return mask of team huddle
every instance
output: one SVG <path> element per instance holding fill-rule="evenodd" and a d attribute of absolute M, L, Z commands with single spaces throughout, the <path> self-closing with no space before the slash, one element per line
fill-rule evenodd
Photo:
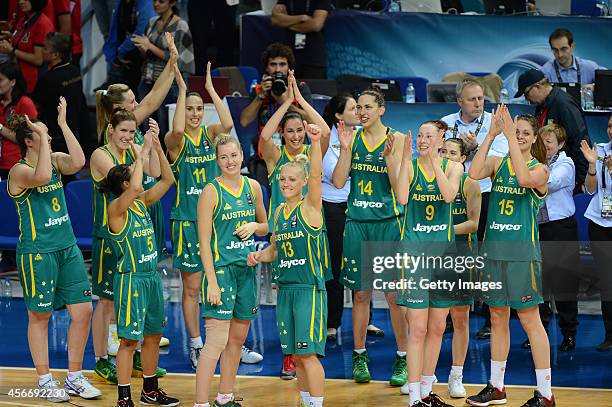
<path fill-rule="evenodd" d="M 261 131 L 259 149 L 269 174 L 270 202 L 267 214 L 261 184 L 242 175 L 243 152 L 239 141 L 227 134 L 233 126 L 231 116 L 212 86 L 209 63 L 206 84 L 221 122 L 203 125 L 203 97 L 189 91 L 176 66 L 176 51 L 169 36 L 171 58 L 151 93 L 139 105 L 127 85 L 114 85 L 98 93 L 98 132 L 104 139 L 89 161 L 94 187 L 94 217 L 91 286 L 67 213 L 61 176 L 78 172 L 85 164 L 84 152 L 65 122 L 66 102 L 60 100 L 57 117 L 70 153 L 51 153 L 46 126 L 22 116 L 13 123 L 23 158 L 10 172 L 7 190 L 17 205 L 21 233 L 17 253 L 18 270 L 30 319 L 29 342 L 41 389 L 61 389 L 49 372 L 46 338 L 47 322 L 53 310 L 66 306 L 71 316 L 69 339 L 69 372 L 63 387 L 70 394 L 92 399 L 102 395 L 80 372 L 91 323 L 96 357 L 96 375 L 118 386 L 118 407 L 134 406 L 129 385 L 133 371 L 140 371 L 144 381 L 140 402 L 147 405 L 178 406 L 179 400 L 166 394 L 156 380 L 166 372 L 157 365 L 164 324 L 164 299 L 157 264 L 165 254 L 163 216 L 160 200 L 173 184 L 177 187 L 171 214 L 174 267 L 182 272 L 183 308 L 196 370 L 196 407 L 239 406 L 232 391 L 249 324 L 259 314 L 255 265 L 271 262 L 278 291 L 276 314 L 282 353 L 295 356 L 301 406 L 323 406 L 325 375 L 319 357 L 325 354 L 327 319 L 326 280 L 332 279 L 322 196 L 323 160 L 330 146 L 331 128 L 301 94 L 293 73 L 289 74 L 287 96 Z M 410 406 L 448 406 L 431 389 L 449 311 L 455 326 L 451 375 L 461 384 L 452 397 L 466 397 L 460 377 L 467 352 L 469 310 L 476 296 L 491 306 L 491 380 L 481 392 L 465 400 L 472 406 L 505 404 L 504 373 L 508 354 L 510 308 L 515 308 L 531 343 L 538 385 L 534 395 L 524 406 L 553 406 L 548 339 L 537 310 L 542 298 L 537 214 L 547 192 L 548 170 L 543 142 L 533 117 L 512 117 L 503 104 L 494 113 L 488 134 L 465 172 L 466 148 L 461 138 L 444 139 L 448 126 L 440 120 L 426 121 L 419 127 L 414 144 L 412 133 L 403 134 L 383 124 L 385 105 L 382 93 L 367 89 L 355 101 L 355 123 L 346 123 L 337 114 L 338 159 L 331 178 L 336 189 L 350 184 L 340 282 L 354 292 L 353 323 L 353 377 L 356 382 L 371 381 L 365 341 L 374 276 L 361 248 L 372 242 L 399 242 L 410 256 L 467 255 L 487 251 L 486 263 L 482 270 L 465 272 L 461 278 L 497 288 L 478 292 L 458 287 L 451 289 L 424 289 L 417 284 L 385 292 L 397 345 L 390 383 L 410 396 Z M 164 152 L 157 123 L 150 119 L 146 133 L 139 131 L 158 95 L 175 82 L 179 92 L 172 129 L 164 136 Z M 476 236 L 481 203 L 478 179 L 492 179 L 486 237 L 478 249 Z M 412 281 L 459 280 L 456 272 L 433 266 L 395 277 Z M 106 344 L 110 320 L 116 321 L 120 344 L 114 366 L 108 358 Z M 497 137 L 506 137 L 510 153 L 503 158 L 487 154 Z M 220 360 L 221 376 L 217 398 L 210 404 L 208 398 L 214 370 Z M 269 237 L 270 245 L 256 252 L 255 236 Z M 205 343 L 199 337 L 199 318 L 205 318 Z M 49 401 L 66 401 L 69 396 L 55 392 Z M 91 293 L 100 298 L 92 318 Z M 272 136 L 278 131 L 283 143 L 277 147 Z"/>

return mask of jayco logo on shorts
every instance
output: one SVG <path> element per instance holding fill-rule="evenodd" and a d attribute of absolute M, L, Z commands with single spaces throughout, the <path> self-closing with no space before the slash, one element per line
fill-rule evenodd
<path fill-rule="evenodd" d="M 224 315 L 228 315 L 232 314 L 232 311 L 230 310 L 217 310 L 217 313 L 220 314 Z"/>
<path fill-rule="evenodd" d="M 512 231 L 519 231 L 522 227 L 522 225 L 518 224 L 503 224 L 497 223 L 493 221 L 489 228 L 492 230 L 507 231 L 505 230 Z"/>
<path fill-rule="evenodd" d="M 133 335 L 140 335 L 141 333 L 141 331 L 132 330 L 131 333 Z"/>
<path fill-rule="evenodd" d="M 418 232 L 423 232 L 428 233 L 440 231 L 446 231 L 448 226 L 448 225 L 444 224 L 438 225 L 422 225 L 418 223 L 413 227 L 413 231 Z"/>
<path fill-rule="evenodd" d="M 282 260 L 279 264 L 278 268 L 288 268 L 296 266 L 302 266 L 306 264 L 306 259 L 294 259 L 292 260 Z"/>
<path fill-rule="evenodd" d="M 353 206 L 366 209 L 369 208 L 381 208 L 383 207 L 383 203 L 381 202 L 363 201 L 355 199 L 354 198 L 353 205 Z"/>
<path fill-rule="evenodd" d="M 40 302 L 36 305 L 39 307 L 47 307 L 52 305 L 52 303 L 51 302 L 45 303 Z"/>

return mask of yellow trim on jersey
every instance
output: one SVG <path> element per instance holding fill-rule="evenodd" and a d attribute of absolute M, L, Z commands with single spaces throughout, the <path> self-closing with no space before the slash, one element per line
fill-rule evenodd
<path fill-rule="evenodd" d="M 244 187 L 245 182 L 244 181 L 244 176 L 242 176 L 241 179 L 241 184 L 239 188 L 239 191 L 236 193 L 229 188 L 229 187 L 224 184 L 218 179 L 217 180 L 218 184 L 229 193 L 236 198 L 238 198 L 242 195 Z"/>
<path fill-rule="evenodd" d="M 307 238 L 307 243 L 309 262 L 310 262 L 311 270 L 315 278 L 315 282 L 317 278 L 317 275 L 314 264 L 313 259 L 314 256 L 313 255 L 311 245 L 311 239 L 309 238 Z"/>
<path fill-rule="evenodd" d="M 101 246 L 99 256 L 99 266 L 97 282 L 99 284 L 101 283 L 103 274 L 103 262 L 102 262 L 104 251 L 104 238 L 102 238 Z"/>
<path fill-rule="evenodd" d="M 31 228 L 32 239 L 33 241 L 36 240 L 36 230 L 34 222 L 34 219 L 31 206 L 29 199 L 28 197 L 26 200 L 26 201 L 28 208 L 30 220 Z"/>
<path fill-rule="evenodd" d="M 212 222 L 212 230 L 214 238 L 213 241 L 213 248 L 215 255 L 214 261 L 216 262 L 219 260 L 220 256 L 220 254 L 218 248 L 218 234 L 217 234 L 214 222 Z"/>
<path fill-rule="evenodd" d="M 21 227 L 22 222 L 22 218 L 20 206 L 18 204 L 17 207 L 17 212 L 19 220 L 19 226 L 20 231 L 19 238 L 19 242 L 23 241 L 22 240 L 23 235 L 23 231 Z"/>
<path fill-rule="evenodd" d="M 175 207 L 178 208 L 180 203 L 180 194 L 181 196 L 180 189 L 180 181 L 177 177 L 176 183 L 177 185 L 176 190 L 176 194 Z"/>
<path fill-rule="evenodd" d="M 31 278 L 31 284 L 32 298 L 34 297 L 36 293 L 35 284 L 34 267 L 33 266 L 32 253 L 30 253 L 29 256 L 29 262 Z"/>
<path fill-rule="evenodd" d="M 107 224 L 108 215 L 107 210 L 107 203 L 106 194 L 102 194 L 103 202 L 103 215 L 102 226 L 106 226 Z M 95 200 L 94 201 L 95 203 Z"/>
<path fill-rule="evenodd" d="M 133 253 L 133 249 L 132 249 L 128 238 L 126 236 L 125 241 L 127 245 L 133 269 L 132 267 L 132 271 L 135 272 L 136 272 L 136 262 Z"/>
<path fill-rule="evenodd" d="M 428 175 L 424 169 L 419 159 L 417 157 L 417 165 L 419 170 L 422 174 L 424 177 L 426 181 L 430 183 L 434 181 L 436 177 L 435 174 L 435 168 L 433 174 L 431 177 L 429 176 Z"/>
<path fill-rule="evenodd" d="M 313 286 L 312 297 L 312 309 L 311 313 L 310 332 L 310 340 L 313 341 L 314 339 L 314 324 L 316 308 L 316 286 L 317 285 Z"/>
<path fill-rule="evenodd" d="M 109 224 L 108 230 L 109 234 L 113 235 L 114 236 L 120 236 L 124 231 L 127 226 L 129 218 L 129 208 L 128 210 L 125 214 L 125 219 L 124 224 L 120 230 L 120 231 L 116 233 L 111 230 L 110 226 Z"/>
<path fill-rule="evenodd" d="M 196 140 L 194 140 L 190 134 L 185 131 L 184 132 L 185 137 L 187 137 L 191 142 L 195 146 L 199 146 L 202 138 L 203 131 L 202 127 L 199 127 L 198 130 L 198 134 Z"/>
<path fill-rule="evenodd" d="M 375 143 L 373 147 L 370 147 L 367 142 L 365 135 L 365 129 L 361 134 L 361 139 L 365 147 L 368 151 L 370 153 L 371 153 L 381 146 L 387 139 L 387 135 L 385 132 L 385 135 L 379 140 Z"/>
<path fill-rule="evenodd" d="M 286 210 L 288 206 L 286 202 L 285 203 L 284 202 L 281 210 L 282 212 L 283 218 L 285 221 L 289 219 L 293 213 L 300 205 L 302 201 L 300 201 L 295 207 L 290 210 L 288 214 L 287 215 Z"/>
<path fill-rule="evenodd" d="M 28 287 L 27 280 L 25 272 L 24 263 L 24 256 L 25 255 L 21 254 L 21 267 L 23 278 L 23 286 L 25 290 L 26 296 L 29 296 L 29 292 Z"/>
<path fill-rule="evenodd" d="M 181 145 L 179 146 L 179 150 L 174 160 L 170 161 L 169 152 L 166 153 L 169 163 L 172 169 L 177 171 L 178 173 L 181 167 L 177 165 L 180 161 L 182 154 L 186 148 L 186 144 L 185 139 L 183 136 L 181 139 Z"/>

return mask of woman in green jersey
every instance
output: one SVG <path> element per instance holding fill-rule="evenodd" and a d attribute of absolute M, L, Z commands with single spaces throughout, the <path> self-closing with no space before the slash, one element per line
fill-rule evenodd
<path fill-rule="evenodd" d="M 317 356 L 325 354 L 327 312 L 327 300 L 324 271 L 322 265 L 321 241 L 323 232 L 322 201 L 322 155 L 320 143 L 322 131 L 318 126 L 302 122 L 311 141 L 310 150 L 310 172 L 307 168 L 308 158 L 302 154 L 281 166 L 279 184 L 285 203 L 280 205 L 273 216 L 274 226 L 270 246 L 260 252 L 250 253 L 246 263 L 253 266 L 261 262 L 277 262 L 276 270 L 279 288 L 276 311 L 278 328 L 282 350 L 285 355 L 295 354 L 298 385 L 301 395 L 301 405 L 322 407 L 324 391 L 324 370 Z M 307 186 L 307 193 L 303 196 L 303 190 Z"/>
<path fill-rule="evenodd" d="M 222 174 L 208 183 L 203 190 L 197 206 L 197 221 L 201 260 L 204 267 L 204 276 L 202 284 L 202 317 L 206 319 L 206 338 L 198 361 L 196 375 L 196 407 L 209 406 L 208 400 L 209 390 L 217 363 L 221 356 L 219 392 L 213 406 L 240 406 L 234 400 L 233 387 L 241 355 L 241 350 L 248 333 L 250 322 L 257 316 L 258 306 L 256 275 L 254 268 L 247 266 L 247 254 L 254 250 L 254 235 L 265 236 L 269 232 L 261 187 L 258 182 L 240 174 L 243 156 L 239 141 L 235 138 L 226 134 L 218 135 L 215 145 L 216 161 Z"/>
<path fill-rule="evenodd" d="M 92 323 L 92 333 L 96 364 L 95 372 L 98 377 L 112 384 L 117 384 L 117 379 L 114 367 L 108 359 L 107 345 L 109 322 L 113 319 L 114 309 L 113 274 L 116 270 L 118 254 L 107 233 L 108 211 L 108 206 L 116 196 L 102 192 L 100 188 L 110 170 L 118 164 L 131 164 L 135 161 L 131 149 L 136 131 L 136 119 L 133 113 L 127 110 L 119 109 L 114 112 L 110 119 L 108 130 L 109 143 L 96 149 L 93 153 L 90 160 L 90 167 L 93 184 L 93 213 L 92 272 L 92 280 L 93 294 L 98 296 L 99 300 L 94 312 Z M 150 162 L 148 154 L 143 157 L 145 172 L 154 176 L 160 176 L 158 163 Z M 158 125 L 154 121 L 150 121 L 150 127 L 156 129 Z M 135 365 L 139 371 L 140 362 L 136 361 Z M 134 149 L 139 150 L 142 148 L 138 145 Z M 113 324 L 114 331 L 116 335 L 116 325 Z M 136 353 L 137 359 L 140 354 Z"/>
<path fill-rule="evenodd" d="M 486 267 L 481 274 L 481 283 L 488 286 L 480 294 L 490 307 L 492 328 L 491 339 L 491 377 L 489 383 L 479 394 L 467 398 L 466 402 L 471 405 L 501 404 L 506 402 L 504 378 L 510 342 L 509 321 L 511 308 L 516 309 L 522 326 L 530 341 L 538 387 L 533 397 L 523 405 L 529 407 L 548 407 L 556 405 L 551 387 L 550 350 L 548 337 L 540 318 L 538 305 L 543 302 L 542 293 L 541 256 L 538 232 L 537 213 L 547 193 L 549 173 L 546 163 L 546 150 L 542 139 L 537 136 L 537 122 L 532 116 L 519 116 L 513 121 L 506 106 L 501 105 L 495 113 L 490 130 L 472 162 L 469 172 L 470 177 L 477 180 L 490 177 L 493 183 L 490 198 L 486 234 L 481 252 L 487 255 Z M 503 131 L 509 145 L 509 156 L 503 157 L 486 156 L 493 140 Z"/>
<path fill-rule="evenodd" d="M 155 244 L 155 234 L 151 218 L 146 208 L 159 201 L 175 181 L 168 162 L 164 155 L 158 136 L 158 128 L 152 125 L 144 136 L 145 140 L 141 149 L 130 143 L 131 151 L 135 159 L 134 165 L 120 164 L 110 169 L 102 184 L 103 193 L 117 197 L 108 205 L 107 229 L 109 238 L 117 245 L 118 261 L 113 283 L 115 312 L 117 322 L 120 345 L 117 356 L 118 396 L 117 407 L 130 407 L 135 406 L 131 398 L 130 379 L 133 368 L 133 359 L 138 343 L 142 340 L 142 363 L 144 380 L 140 403 L 149 405 L 174 406 L 179 405 L 179 400 L 168 396 L 158 386 L 156 369 L 158 364 L 159 346 L 164 324 L 164 303 L 161 280 L 156 267 L 159 253 Z M 144 192 L 142 183 L 144 159 L 149 155 L 152 147 L 161 158 L 161 179 L 156 185 Z"/>
<path fill-rule="evenodd" d="M 402 240 L 408 255 L 442 257 L 451 250 L 455 239 L 452 215 L 452 204 L 456 197 L 463 172 L 462 164 L 440 157 L 439 152 L 443 145 L 444 137 L 444 130 L 438 128 L 435 122 L 424 122 L 420 127 L 416 142 L 419 158 L 412 159 L 412 136 L 410 132 L 404 144 L 403 154 L 397 182 L 395 186 L 398 202 L 406 205 Z M 410 405 L 424 406 L 434 402 L 441 406 L 447 406 L 431 391 L 435 378 L 434 373 L 439 355 L 443 335 L 450 306 L 454 304 L 450 290 L 446 287 L 438 289 L 423 286 L 424 283 L 446 281 L 453 278 L 454 269 L 449 272 L 440 268 L 422 265 L 416 269 L 408 271 L 401 277 L 411 285 L 399 290 L 398 303 L 406 307 L 406 319 L 410 328 L 408 339 L 408 369 L 409 377 L 404 392 L 409 389 L 410 397 Z M 393 137 L 388 143 L 393 143 Z"/>
<path fill-rule="evenodd" d="M 352 316 L 354 345 L 353 360 L 353 380 L 359 383 L 369 382 L 371 378 L 368 366 L 368 357 L 366 349 L 366 335 L 370 312 L 374 275 L 368 265 L 362 264 L 361 254 L 362 242 L 398 242 L 401 238 L 401 217 L 403 213 L 403 207 L 397 203 L 392 186 L 397 181 L 396 173 L 388 170 L 389 162 L 397 162 L 396 169 L 401 159 L 404 136 L 384 124 L 381 119 L 385 112 L 385 103 L 383 94 L 376 90 L 366 90 L 358 97 L 356 109 L 360 124 L 364 127 L 353 134 L 345 129 L 343 123 L 337 128 L 340 144 L 340 154 L 332 178 L 334 186 L 341 189 L 350 178 L 350 191 L 347 204 L 347 217 L 344 234 L 343 245 L 342 271 L 340 277 L 340 283 L 354 291 Z M 404 318 L 404 310 L 396 304 L 396 295 L 394 291 L 386 290 L 385 295 L 389 308 L 397 346 L 390 382 L 391 386 L 403 386 L 406 381 L 406 340 L 407 330 Z M 384 151 L 389 135 L 395 135 L 395 145 L 392 150 Z"/>
<path fill-rule="evenodd" d="M 477 252 L 477 239 L 476 234 L 478 227 L 481 202 L 481 196 L 479 184 L 468 176 L 466 171 L 462 176 L 460 186 L 452 208 L 455 237 L 458 247 L 458 253 L 465 256 L 474 256 Z M 462 373 L 469 342 L 469 317 L 470 307 L 473 303 L 473 298 L 470 290 L 457 290 L 456 294 L 460 296 L 460 302 L 450 308 L 453 327 L 452 352 L 452 364 L 448 382 L 449 393 L 454 399 L 467 396 L 462 381 Z M 459 138 L 447 138 L 440 152 L 441 156 L 453 161 L 463 164 L 467 158 L 467 145 Z M 474 270 L 466 270 L 461 276 L 463 280 L 474 281 Z M 445 131 L 448 127 L 445 122 L 439 121 L 439 128 Z"/>
<path fill-rule="evenodd" d="M 89 384 L 81 372 L 84 350 L 89 334 L 92 311 L 91 292 L 81 251 L 77 246 L 67 209 L 61 178 L 61 174 L 72 175 L 79 171 L 85 163 L 85 156 L 76 138 L 66 123 L 66 101 L 62 96 L 58 108 L 58 122 L 68 148 L 68 154 L 50 151 L 51 138 L 45 125 L 41 122 L 33 123 L 25 116 L 15 116 L 11 121 L 23 158 L 11 168 L 8 176 L 7 191 L 16 203 L 19 220 L 20 234 L 16 255 L 18 273 L 28 314 L 28 344 L 38 377 L 40 397 L 52 402 L 60 402 L 70 400 L 69 394 L 89 399 L 100 396 L 101 392 Z M 48 323 L 53 311 L 65 306 L 68 310 L 71 319 L 68 335 L 68 374 L 62 389 L 49 370 L 48 343 Z"/>
<path fill-rule="evenodd" d="M 196 370 L 199 353 L 203 345 L 200 333 L 200 319 L 199 304 L 203 267 L 201 262 L 197 231 L 197 203 L 204 186 L 218 175 L 219 171 L 215 157 L 214 142 L 220 133 L 228 133 L 234 127 L 230 112 L 214 89 L 210 73 L 211 65 L 209 61 L 207 68 L 205 87 L 213 101 L 221 122 L 206 125 L 202 122 L 204 115 L 204 105 L 202 97 L 196 92 L 187 92 L 187 87 L 177 66 L 175 70 L 179 90 L 172 130 L 165 135 L 165 141 L 168 157 L 177 181 L 176 199 L 171 211 L 173 251 L 173 268 L 180 270 L 183 285 L 182 304 L 185 323 L 189 336 L 189 353 L 192 369 Z"/>

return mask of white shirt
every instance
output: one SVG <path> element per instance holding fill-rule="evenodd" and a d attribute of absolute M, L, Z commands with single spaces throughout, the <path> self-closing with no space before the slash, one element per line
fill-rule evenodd
<path fill-rule="evenodd" d="M 445 116 L 441 120 L 447 123 L 450 129 L 445 133 L 445 138 L 456 137 L 465 132 L 472 132 L 476 137 L 478 145 L 481 146 L 490 129 L 491 125 L 492 113 L 484 111 L 484 116 L 480 116 L 470 123 L 465 123 L 461 118 L 461 110 L 459 112 Z M 494 139 L 488 154 L 490 156 L 505 157 L 508 153 L 509 149 L 507 139 L 501 134 Z M 490 178 L 478 180 L 481 192 L 490 192 L 492 185 Z M 465 161 L 465 168 L 467 172 L 472 161 Z M 482 125 L 479 124 L 482 119 Z M 478 134 L 475 133 L 478 129 Z"/>
<path fill-rule="evenodd" d="M 548 182 L 548 194 L 545 200 L 546 207 L 550 221 L 561 220 L 573 216 L 575 212 L 575 204 L 573 198 L 573 192 L 575 185 L 575 167 L 572 159 L 568 157 L 565 152 L 561 151 L 556 161 L 549 166 L 550 170 L 550 174 Z"/>
<path fill-rule="evenodd" d="M 605 171 L 606 181 L 606 194 L 612 194 L 612 178 L 606 168 L 604 168 L 602 160 L 598 160 L 596 164 L 597 190 L 596 192 L 586 191 L 592 195 L 597 194 L 591 200 L 589 206 L 588 206 L 584 216 L 600 226 L 605 227 L 612 227 L 612 219 L 605 219 L 601 217 L 602 200 L 604 192 L 602 188 L 602 171 Z M 612 142 L 604 144 L 597 144 L 598 156 L 601 158 L 612 155 Z"/>
<path fill-rule="evenodd" d="M 339 159 L 340 149 L 340 143 L 336 126 L 333 126 L 331 130 L 329 147 L 328 148 L 322 162 L 323 167 L 322 188 L 322 197 L 324 201 L 334 203 L 341 203 L 347 201 L 350 190 L 350 183 L 348 178 L 343 188 L 338 189 L 332 184 L 333 172 Z"/>

